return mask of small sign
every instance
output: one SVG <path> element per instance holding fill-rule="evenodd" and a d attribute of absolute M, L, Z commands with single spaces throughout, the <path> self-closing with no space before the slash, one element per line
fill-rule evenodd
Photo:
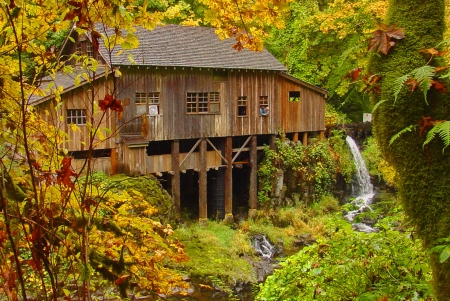
<path fill-rule="evenodd" d="M 372 122 L 372 114 L 370 113 L 363 113 L 363 122 Z"/>

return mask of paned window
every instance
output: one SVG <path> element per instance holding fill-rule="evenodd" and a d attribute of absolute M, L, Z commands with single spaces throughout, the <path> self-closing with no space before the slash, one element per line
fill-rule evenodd
<path fill-rule="evenodd" d="M 68 109 L 67 112 L 67 118 L 66 120 L 67 124 L 85 125 L 86 123 L 86 111 L 83 109 Z"/>
<path fill-rule="evenodd" d="M 268 96 L 260 96 L 259 101 L 259 107 L 260 115 L 263 116 L 267 116 L 269 113 L 269 105 Z"/>
<path fill-rule="evenodd" d="M 219 92 L 188 92 L 186 95 L 186 112 L 189 114 L 193 114 L 197 113 L 201 114 L 210 113 L 220 113 L 220 97 Z"/>
<path fill-rule="evenodd" d="M 238 116 L 247 116 L 247 106 L 248 102 L 247 100 L 247 96 L 239 96 L 238 99 Z"/>
<path fill-rule="evenodd" d="M 289 101 L 292 102 L 299 102 L 300 100 L 300 91 L 289 91 Z"/>
<path fill-rule="evenodd" d="M 158 92 L 136 92 L 135 95 L 135 101 L 136 115 L 141 115 L 145 114 L 152 115 L 159 115 L 160 113 L 160 93 Z"/>

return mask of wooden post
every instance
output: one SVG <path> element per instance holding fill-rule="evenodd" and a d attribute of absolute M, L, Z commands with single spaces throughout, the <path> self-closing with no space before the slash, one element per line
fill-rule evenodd
<path fill-rule="evenodd" d="M 207 143 L 206 139 L 201 139 L 199 156 L 200 154 L 200 160 L 199 183 L 199 221 L 202 222 L 207 219 Z"/>
<path fill-rule="evenodd" d="M 110 158 L 111 168 L 110 173 L 111 175 L 115 175 L 117 172 L 117 153 L 115 148 L 113 148 L 112 150 L 111 148 Z"/>
<path fill-rule="evenodd" d="M 298 142 L 298 132 L 294 132 L 296 133 L 293 133 L 293 142 Z"/>
<path fill-rule="evenodd" d="M 171 158 L 172 172 L 173 170 L 171 185 L 173 202 L 176 209 L 176 211 L 179 215 L 181 213 L 180 204 L 180 185 L 181 181 L 180 180 L 179 157 L 179 142 L 178 140 L 174 140 L 171 144 Z"/>
<path fill-rule="evenodd" d="M 233 192 L 232 183 L 232 137 L 226 137 L 225 146 L 225 158 L 227 162 L 227 166 L 225 172 L 225 181 L 224 185 L 225 191 L 225 223 L 233 223 L 234 221 L 232 210 L 232 190 Z"/>
<path fill-rule="evenodd" d="M 249 204 L 250 209 L 249 210 L 249 218 L 253 218 L 255 216 L 257 208 L 257 139 L 256 135 L 251 137 L 250 146 L 250 153 L 249 151 L 250 159 L 250 163 L 251 169 L 250 173 Z"/>
<path fill-rule="evenodd" d="M 308 133 L 306 132 L 304 133 L 303 134 L 303 145 L 306 146 L 308 145 L 308 140 L 307 142 L 308 137 Z"/>
<path fill-rule="evenodd" d="M 270 135 L 269 142 L 269 147 L 271 150 L 275 150 L 276 148 L 276 135 Z"/>
<path fill-rule="evenodd" d="M 321 140 L 325 140 L 325 132 L 324 131 L 320 131 L 319 134 L 319 139 Z"/>

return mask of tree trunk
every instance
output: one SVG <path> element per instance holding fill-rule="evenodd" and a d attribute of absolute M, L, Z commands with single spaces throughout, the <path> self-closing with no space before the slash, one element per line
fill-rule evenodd
<path fill-rule="evenodd" d="M 425 137 L 420 137 L 418 125 L 415 131 L 404 133 L 389 146 L 390 138 L 408 126 L 417 125 L 423 116 L 430 116 L 437 120 L 449 119 L 449 96 L 432 90 L 428 92 L 426 104 L 422 89 L 411 93 L 409 87 L 403 87 L 395 103 L 392 85 L 395 79 L 408 73 L 414 69 L 426 65 L 431 56 L 418 51 L 434 47 L 442 40 L 445 27 L 444 16 L 444 1 L 418 0 L 391 0 L 385 23 L 389 25 L 397 24 L 397 27 L 404 28 L 406 37 L 398 42 L 390 51 L 388 55 L 381 54 L 375 55 L 370 63 L 370 73 L 382 75 L 381 94 L 373 96 L 373 105 L 381 100 L 387 100 L 374 113 L 374 132 L 382 152 L 387 160 L 397 170 L 400 198 L 407 215 L 415 226 L 419 235 L 427 249 L 433 247 L 439 238 L 450 236 L 450 151 L 443 152 L 443 143 L 438 139 L 434 139 L 427 149 L 422 147 Z M 437 254 L 432 254 L 431 259 L 433 274 L 433 285 L 438 300 L 447 300 L 450 295 L 450 261 L 443 264 L 439 263 Z M 435 59 L 429 64 L 436 67 L 440 62 Z"/>

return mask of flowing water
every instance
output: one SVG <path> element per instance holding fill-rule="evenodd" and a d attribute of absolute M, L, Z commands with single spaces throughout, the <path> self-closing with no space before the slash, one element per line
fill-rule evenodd
<path fill-rule="evenodd" d="M 349 136 L 347 136 L 346 141 L 349 148 L 352 154 L 357 171 L 353 181 L 352 182 L 352 197 L 354 197 L 353 203 L 357 209 L 349 212 L 344 216 L 350 223 L 354 220 L 357 215 L 367 210 L 372 210 L 370 206 L 374 195 L 373 186 L 370 180 L 370 176 L 360 152 L 358 146 L 354 140 Z M 361 223 L 353 223 L 352 225 L 355 230 L 363 232 L 373 232 L 377 230 L 365 224 Z"/>

